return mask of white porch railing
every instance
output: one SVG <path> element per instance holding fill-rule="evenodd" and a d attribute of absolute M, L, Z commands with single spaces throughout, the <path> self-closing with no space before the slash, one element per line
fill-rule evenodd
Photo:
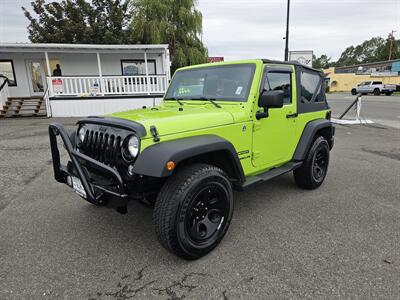
<path fill-rule="evenodd" d="M 48 77 L 48 84 L 50 93 L 50 97 L 59 96 L 79 96 L 102 95 L 139 95 L 162 94 L 166 91 L 168 83 L 167 75 L 151 75 L 147 76 L 91 76 L 79 77 L 71 76 L 53 77 L 55 76 Z"/>
<path fill-rule="evenodd" d="M 4 77 L 0 77 L 0 109 L 3 109 L 3 105 L 5 105 L 7 100 L 10 95 L 9 92 L 9 88 L 7 80 L 8 79 Z"/>

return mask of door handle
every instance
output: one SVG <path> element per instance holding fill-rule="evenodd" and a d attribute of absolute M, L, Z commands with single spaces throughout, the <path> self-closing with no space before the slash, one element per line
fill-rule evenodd
<path fill-rule="evenodd" d="M 296 118 L 298 115 L 298 113 L 294 113 L 292 114 L 288 114 L 287 113 L 286 118 Z"/>

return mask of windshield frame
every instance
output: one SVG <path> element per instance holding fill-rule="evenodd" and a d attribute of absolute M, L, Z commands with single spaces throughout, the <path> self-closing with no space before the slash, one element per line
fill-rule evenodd
<path fill-rule="evenodd" d="M 246 102 L 248 101 L 249 95 L 253 85 L 254 75 L 255 77 L 256 63 L 234 63 L 230 64 L 208 65 L 199 67 L 187 68 L 176 71 L 172 79 L 164 96 L 164 101 L 171 101 L 165 99 L 176 98 L 182 101 L 209 101 L 205 99 L 197 99 L 197 97 L 187 97 L 189 98 L 181 97 L 168 97 L 168 93 L 169 93 L 175 79 L 176 75 L 181 73 L 195 71 L 203 69 L 229 68 L 244 66 L 250 66 L 250 74 L 249 83 L 244 96 L 240 98 L 216 97 L 210 98 L 215 101 L 236 102 L 234 103 Z"/>

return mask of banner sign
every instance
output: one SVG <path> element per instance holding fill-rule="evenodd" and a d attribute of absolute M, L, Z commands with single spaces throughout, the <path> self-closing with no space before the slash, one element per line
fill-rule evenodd
<path fill-rule="evenodd" d="M 62 79 L 52 79 L 52 83 L 53 91 L 55 94 L 62 94 L 63 92 L 63 83 Z"/>
<path fill-rule="evenodd" d="M 99 84 L 97 82 L 93 82 L 95 83 L 90 87 L 90 91 L 91 95 L 96 96 L 98 93 L 99 95 Z"/>
<path fill-rule="evenodd" d="M 309 67 L 312 67 L 313 59 L 313 51 L 307 51 L 289 51 L 289 61 L 296 61 L 299 63 Z"/>
<path fill-rule="evenodd" d="M 224 57 L 208 57 L 208 62 L 212 63 L 223 62 L 224 62 Z"/>

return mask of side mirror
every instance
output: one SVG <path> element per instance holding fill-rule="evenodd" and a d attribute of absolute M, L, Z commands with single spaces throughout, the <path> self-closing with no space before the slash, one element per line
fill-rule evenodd
<path fill-rule="evenodd" d="M 260 112 L 260 111 L 256 113 L 256 119 L 259 120 L 263 118 L 267 118 L 269 116 L 268 109 L 271 108 L 279 108 L 283 107 L 284 99 L 284 92 L 280 90 L 276 90 L 278 91 L 265 91 L 261 94 L 259 99 L 258 104 L 260 107 L 264 108 L 264 112 Z"/>
<path fill-rule="evenodd" d="M 259 106 L 267 109 L 268 108 L 279 108 L 283 107 L 284 101 L 284 92 L 280 90 L 276 90 L 278 91 L 265 91 L 260 95 L 259 102 Z"/>

